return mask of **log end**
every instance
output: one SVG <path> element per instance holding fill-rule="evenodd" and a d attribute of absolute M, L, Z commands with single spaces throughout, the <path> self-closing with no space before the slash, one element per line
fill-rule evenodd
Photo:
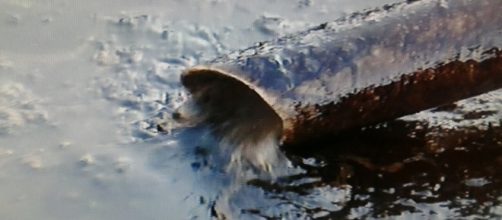
<path fill-rule="evenodd" d="M 191 68 L 184 72 L 181 77 L 181 83 L 187 90 L 191 96 L 190 100 L 175 113 L 178 119 L 186 118 L 199 124 L 209 127 L 218 140 L 228 146 L 234 147 L 238 155 L 233 155 L 237 160 L 244 159 L 256 167 L 267 170 L 274 161 L 281 157 L 278 147 L 282 135 L 283 127 L 282 120 L 269 104 L 252 88 L 245 83 L 223 71 L 207 68 Z M 185 110 L 194 108 L 197 110 Z"/>

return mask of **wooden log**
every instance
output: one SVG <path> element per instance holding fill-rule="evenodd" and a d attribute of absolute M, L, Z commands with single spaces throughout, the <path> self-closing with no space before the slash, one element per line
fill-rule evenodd
<path fill-rule="evenodd" d="M 231 143 L 255 142 L 272 137 L 282 144 L 291 145 L 302 143 L 307 140 L 337 133 L 346 130 L 395 118 L 496 89 L 502 88 L 502 30 L 502 0 L 422 0 L 388 6 L 381 9 L 363 12 L 298 33 L 267 42 L 260 43 L 255 46 L 220 57 L 206 64 L 188 69 L 182 74 L 181 82 L 192 95 L 192 102 L 198 108 L 197 119 L 211 126 L 219 137 Z"/>

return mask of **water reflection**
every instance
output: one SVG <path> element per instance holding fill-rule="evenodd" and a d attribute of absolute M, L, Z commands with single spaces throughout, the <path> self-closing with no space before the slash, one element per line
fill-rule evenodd
<path fill-rule="evenodd" d="M 466 102 L 479 107 L 469 111 L 454 104 L 446 105 L 424 114 L 432 115 L 436 112 L 447 114 L 455 111 L 455 117 L 441 120 L 446 124 L 452 124 L 455 120 L 465 122 L 460 126 L 441 126 L 426 120 L 400 119 L 343 133 L 293 148 L 286 146 L 282 148 L 294 166 L 281 171 L 284 175 L 274 180 L 241 178 L 234 178 L 240 173 L 229 173 L 224 169 L 229 160 L 219 151 L 216 143 L 206 129 L 200 128 L 183 129 L 167 136 L 174 144 L 166 144 L 166 140 L 159 140 L 160 147 L 151 156 L 152 166 L 157 170 L 172 166 L 185 167 L 186 175 L 192 175 L 193 193 L 190 197 L 198 197 L 200 208 L 206 209 L 207 215 L 217 219 L 320 219 L 413 218 L 424 219 L 439 218 L 502 218 L 502 131 L 502 127 L 495 108 L 483 107 L 473 100 Z M 465 126 L 471 120 L 483 120 L 487 126 Z"/>
<path fill-rule="evenodd" d="M 338 136 L 310 143 L 302 148 L 288 149 L 288 154 L 296 164 L 306 170 L 305 174 L 291 178 L 288 185 L 269 184 L 262 181 L 253 181 L 249 183 L 264 189 L 272 194 L 279 196 L 285 192 L 296 192 L 299 196 L 317 188 L 351 188 L 350 197 L 339 210 L 323 213 L 322 218 L 332 219 L 345 218 L 383 218 L 392 216 L 432 218 L 472 217 L 477 218 L 494 218 L 502 216 L 500 211 L 502 197 L 502 126 L 490 126 L 485 129 L 474 127 L 466 127 L 451 129 L 428 126 L 425 122 L 396 120 L 390 122 L 345 133 Z M 320 213 L 321 207 L 303 208 L 305 213 Z M 290 184 L 298 179 L 308 179 L 318 180 L 298 185 Z M 318 161 L 314 165 L 311 161 Z"/>

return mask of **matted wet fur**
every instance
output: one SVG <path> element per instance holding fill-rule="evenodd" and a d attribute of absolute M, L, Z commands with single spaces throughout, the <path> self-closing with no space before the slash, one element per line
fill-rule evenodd
<path fill-rule="evenodd" d="M 182 75 L 181 82 L 191 95 L 191 99 L 181 106 L 173 116 L 177 120 L 192 124 L 202 124 L 208 126 L 219 141 L 223 152 L 228 152 L 231 156 L 230 167 L 241 167 L 245 164 L 249 164 L 262 171 L 271 172 L 271 167 L 284 157 L 278 148 L 283 129 L 282 120 L 274 111 L 259 95 L 246 85 L 232 77 L 226 76 L 216 71 L 191 69 Z"/>

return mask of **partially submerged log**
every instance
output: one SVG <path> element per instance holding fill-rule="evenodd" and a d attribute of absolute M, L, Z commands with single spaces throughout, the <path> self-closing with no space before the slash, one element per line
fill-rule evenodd
<path fill-rule="evenodd" d="M 192 95 L 193 104 L 198 108 L 197 115 L 198 120 L 210 125 L 218 136 L 232 143 L 250 142 L 255 143 L 270 137 L 287 145 L 302 143 L 307 140 L 395 118 L 496 89 L 502 88 L 502 32 L 502 0 L 422 0 L 390 6 L 380 10 L 370 11 L 319 26 L 304 32 L 284 37 L 218 58 L 205 65 L 194 67 L 184 72 L 181 79 L 182 83 Z"/>

